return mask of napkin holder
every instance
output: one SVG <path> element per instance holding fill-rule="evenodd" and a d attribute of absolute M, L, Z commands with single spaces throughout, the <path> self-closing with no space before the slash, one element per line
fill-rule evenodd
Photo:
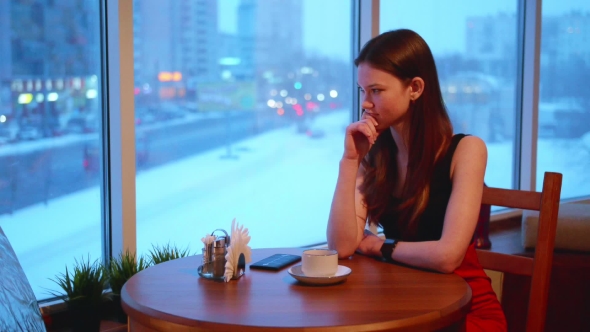
<path fill-rule="evenodd" d="M 223 281 L 225 273 L 226 259 L 227 250 L 231 242 L 231 238 L 225 230 L 221 229 L 216 229 L 211 234 L 215 239 L 212 243 L 206 244 L 202 251 L 202 264 L 198 268 L 198 274 L 202 277 L 208 279 Z M 238 262 L 238 273 L 231 278 L 232 280 L 239 279 L 245 272 L 245 258 L 242 253 Z M 216 232 L 221 232 L 225 235 L 215 235 Z"/>

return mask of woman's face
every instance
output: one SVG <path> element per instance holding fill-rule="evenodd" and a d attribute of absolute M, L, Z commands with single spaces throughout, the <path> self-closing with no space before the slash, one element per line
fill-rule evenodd
<path fill-rule="evenodd" d="M 401 123 L 408 111 L 412 97 L 412 86 L 406 84 L 395 76 L 385 71 L 372 67 L 366 63 L 361 63 L 358 67 L 358 84 L 361 90 L 362 109 L 378 121 L 377 131 L 381 132 L 391 126 Z"/>

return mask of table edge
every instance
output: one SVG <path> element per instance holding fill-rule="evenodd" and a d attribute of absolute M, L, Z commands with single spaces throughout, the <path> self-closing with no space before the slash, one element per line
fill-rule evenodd
<path fill-rule="evenodd" d="M 173 332 L 181 328 L 187 331 L 202 331 L 219 329 L 223 330 L 238 329 L 245 332 L 256 331 L 275 331 L 280 330 L 299 331 L 315 331 L 330 332 L 334 331 L 381 330 L 427 329 L 439 329 L 450 326 L 464 318 L 471 308 L 472 290 L 464 278 L 466 290 L 465 295 L 445 311 L 435 311 L 408 318 L 367 324 L 344 326 L 319 326 L 291 327 L 287 326 L 279 327 L 244 325 L 239 325 L 190 319 L 155 310 L 141 305 L 131 298 L 124 285 L 121 291 L 121 306 L 131 320 L 135 321 L 147 327 L 153 327 L 159 331 L 163 328 L 170 328 Z M 283 250 L 280 248 L 267 248 L 275 250 Z M 194 256 L 190 256 L 178 259 L 186 259 Z M 288 248 L 291 250 L 300 248 Z"/>

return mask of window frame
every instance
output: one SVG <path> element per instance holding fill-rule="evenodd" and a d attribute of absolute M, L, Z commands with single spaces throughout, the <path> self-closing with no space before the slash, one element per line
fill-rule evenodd
<path fill-rule="evenodd" d="M 542 11 L 542 0 L 519 0 L 518 7 L 518 52 L 517 102 L 516 136 L 514 151 L 514 162 L 513 187 L 523 190 L 536 191 L 538 126 L 538 111 L 540 76 L 540 54 Z"/>
<path fill-rule="evenodd" d="M 106 99 L 105 126 L 105 189 L 103 245 L 105 257 L 110 257 L 115 253 L 125 249 L 135 252 L 136 248 L 135 145 L 134 103 L 133 92 L 133 1 L 102 0 L 106 7 L 104 20 L 106 28 L 105 46 L 104 94 Z M 537 136 L 542 8 L 542 0 L 518 0 L 518 50 L 517 105 L 515 133 L 513 187 L 523 190 L 535 190 L 536 182 Z M 351 0 L 353 4 L 352 17 L 352 53 L 355 58 L 361 47 L 371 38 L 379 34 L 380 0 Z M 358 89 L 356 85 L 357 75 L 353 66 L 353 109 L 351 113 L 351 121 L 358 120 L 361 112 Z M 519 215 L 513 211 L 503 210 L 493 213 L 492 220 L 496 220 Z M 567 201 L 587 199 L 586 196 Z M 133 111 L 122 112 L 125 108 Z"/>
<path fill-rule="evenodd" d="M 101 29 L 101 79 L 103 118 L 102 137 L 103 147 L 103 180 L 101 184 L 102 210 L 102 241 L 103 261 L 107 264 L 111 257 L 124 250 L 136 252 L 136 182 L 134 94 L 134 70 L 133 1 L 100 0 Z M 542 0 L 518 0 L 518 42 L 517 115 L 515 132 L 513 187 L 523 190 L 536 190 L 538 111 L 540 72 L 540 53 L 542 14 Z M 380 0 L 352 0 L 352 54 L 354 59 L 364 43 L 379 33 Z M 355 67 L 351 66 L 353 74 L 353 108 L 351 112 L 351 121 L 359 120 L 361 112 L 359 91 L 356 85 L 357 76 Z M 504 210 L 493 213 L 492 221 L 520 215 L 519 211 Z M 52 299 L 38 301 L 45 307 L 58 307 L 64 304 Z M 565 199 L 561 202 L 589 201 L 588 196 Z"/>
<path fill-rule="evenodd" d="M 103 105 L 104 109 L 103 136 L 103 164 L 104 168 L 103 193 L 103 259 L 105 263 L 120 252 L 127 250 L 136 253 L 136 176 L 135 141 L 134 76 L 133 10 L 133 1 L 103 0 L 104 14 L 102 32 L 103 58 Z"/>
<path fill-rule="evenodd" d="M 105 83 L 104 91 L 106 100 L 103 104 L 109 110 L 105 112 L 105 150 L 104 154 L 105 166 L 104 209 L 103 245 L 105 257 L 110 257 L 115 253 L 125 249 L 136 252 L 135 149 L 134 99 L 132 93 L 125 94 L 120 91 L 133 91 L 133 6 L 131 1 L 103 0 L 106 16 L 104 22 L 106 33 L 103 57 L 106 61 L 103 79 Z M 518 47 L 516 116 L 513 175 L 513 188 L 524 190 L 535 190 L 536 186 L 538 111 L 541 31 L 542 0 L 529 1 L 518 0 Z M 353 4 L 352 19 L 353 24 L 352 49 L 353 58 L 357 56 L 360 49 L 368 40 L 379 34 L 379 17 L 381 0 L 352 0 Z M 351 121 L 357 121 L 360 117 L 361 111 L 359 93 L 356 83 L 356 68 L 352 68 L 353 72 L 353 108 L 351 114 Z M 493 221 L 515 215 L 514 211 L 503 210 L 494 213 Z M 120 111 L 129 108 L 129 113 Z"/>

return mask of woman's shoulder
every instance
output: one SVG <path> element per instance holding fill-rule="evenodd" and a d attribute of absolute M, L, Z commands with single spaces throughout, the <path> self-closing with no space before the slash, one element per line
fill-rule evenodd
<path fill-rule="evenodd" d="M 461 139 L 452 158 L 450 170 L 450 178 L 454 186 L 470 186 L 469 183 L 484 183 L 485 172 L 487 164 L 487 149 L 484 141 L 480 138 L 476 136 L 466 136 Z"/>
<path fill-rule="evenodd" d="M 458 153 L 462 154 L 471 151 L 476 150 L 483 150 L 487 151 L 484 141 L 480 138 L 474 135 L 458 133 L 453 135 L 448 146 L 446 156 L 447 160 L 454 159 L 455 154 L 459 151 Z"/>
<path fill-rule="evenodd" d="M 453 140 L 457 140 L 457 150 L 462 149 L 460 150 L 471 149 L 482 149 L 487 150 L 485 142 L 479 137 L 474 135 L 466 134 L 456 134 L 453 136 Z"/>
<path fill-rule="evenodd" d="M 455 151 L 452 158 L 452 164 L 467 162 L 473 163 L 476 160 L 481 160 L 484 164 L 487 163 L 487 148 L 485 143 L 482 139 L 477 136 L 471 135 L 465 135 L 460 138 L 457 144 Z M 458 134 L 453 137 L 456 137 L 462 134 Z"/>

